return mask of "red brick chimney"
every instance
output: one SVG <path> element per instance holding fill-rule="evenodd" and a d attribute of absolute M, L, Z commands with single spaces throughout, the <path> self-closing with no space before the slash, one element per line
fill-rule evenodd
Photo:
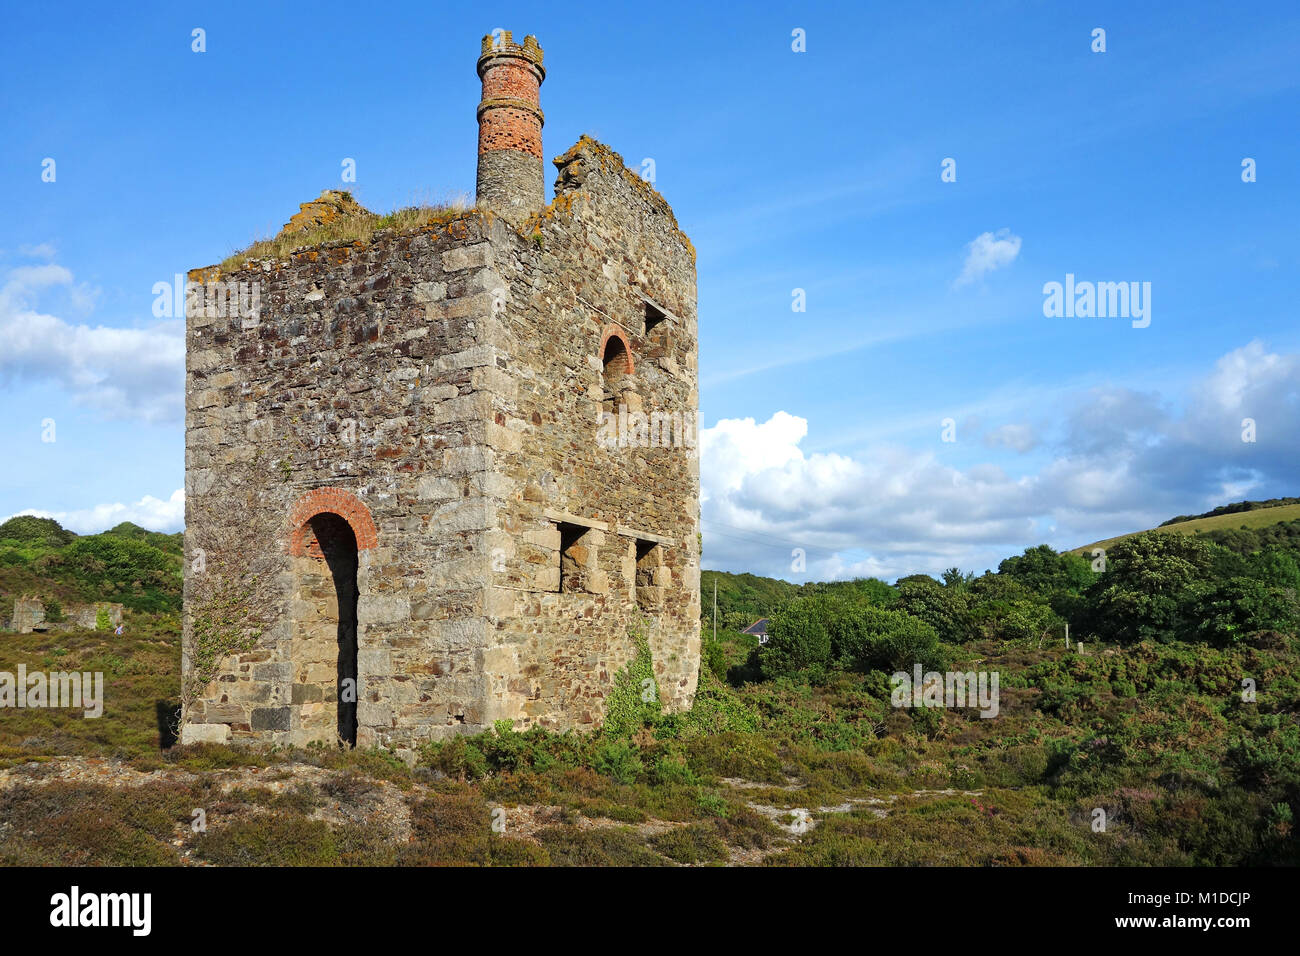
<path fill-rule="evenodd" d="M 522 219 L 544 207 L 544 181 L 541 133 L 544 118 L 539 105 L 540 86 L 545 77 L 542 51 L 535 36 L 526 36 L 522 46 L 514 42 L 510 31 L 501 31 L 498 36 L 485 35 L 476 68 L 482 82 L 482 98 L 478 107 L 479 137 L 477 175 L 477 204 L 513 220 Z"/>

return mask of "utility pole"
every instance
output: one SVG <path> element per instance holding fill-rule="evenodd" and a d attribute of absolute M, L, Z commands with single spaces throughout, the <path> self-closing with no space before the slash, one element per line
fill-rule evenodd
<path fill-rule="evenodd" d="M 1065 624 L 1065 647 L 1068 652 L 1070 647 L 1069 632 L 1069 625 L 1068 620 Z"/>

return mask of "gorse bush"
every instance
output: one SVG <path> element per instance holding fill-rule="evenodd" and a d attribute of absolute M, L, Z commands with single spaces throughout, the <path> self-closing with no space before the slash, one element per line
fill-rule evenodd
<path fill-rule="evenodd" d="M 645 768 L 640 757 L 640 750 L 626 739 L 614 738 L 598 745 L 594 751 L 593 768 L 621 783 L 633 783 Z"/>
<path fill-rule="evenodd" d="M 928 623 L 904 612 L 856 600 L 822 595 L 794 600 L 769 621 L 769 643 L 759 652 L 763 676 L 770 679 L 813 670 L 823 681 L 832 669 L 863 672 L 909 670 L 919 662 L 926 670 L 942 666 L 946 660 L 936 632 Z"/>

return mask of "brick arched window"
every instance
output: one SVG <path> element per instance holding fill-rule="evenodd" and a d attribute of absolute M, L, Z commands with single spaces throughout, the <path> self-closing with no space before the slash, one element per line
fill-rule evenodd
<path fill-rule="evenodd" d="M 289 522 L 289 554 L 296 556 L 303 555 L 314 537 L 310 532 L 309 521 L 316 516 L 325 513 L 336 514 L 347 522 L 355 536 L 357 550 L 362 552 L 377 545 L 377 531 L 372 517 L 366 505 L 354 494 L 339 488 L 326 487 L 313 490 L 299 497 L 290 509 Z"/>
<path fill-rule="evenodd" d="M 607 392 L 616 392 L 620 390 L 626 379 L 634 373 L 634 365 L 630 346 L 622 330 L 612 326 L 607 326 L 603 333 L 600 353 L 603 367 L 603 383 Z"/>

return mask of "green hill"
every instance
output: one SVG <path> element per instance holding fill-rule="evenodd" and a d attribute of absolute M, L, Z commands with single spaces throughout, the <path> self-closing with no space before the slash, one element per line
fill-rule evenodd
<path fill-rule="evenodd" d="M 1174 518 L 1150 530 L 1171 533 L 1205 535 L 1217 543 L 1226 543 L 1219 540 L 1223 532 L 1240 531 L 1254 531 L 1300 520 L 1300 503 L 1273 505 L 1267 503 L 1242 502 L 1212 511 L 1203 516 Z M 1085 554 L 1096 548 L 1108 549 L 1117 543 L 1142 532 L 1138 531 L 1098 541 L 1073 549 L 1073 553 Z M 1275 499 L 1294 502 L 1296 499 Z"/>
<path fill-rule="evenodd" d="M 706 570 L 701 572 L 701 619 L 709 628 L 713 620 L 713 604 L 716 584 L 717 618 L 718 630 L 740 631 L 761 618 L 768 617 L 793 600 L 818 594 L 866 596 L 882 604 L 890 603 L 894 596 L 893 588 L 880 580 L 863 578 L 842 581 L 795 584 L 784 580 L 745 573 L 736 574 L 728 572 Z"/>
<path fill-rule="evenodd" d="M 80 536 L 64 528 L 52 519 L 20 515 L 0 524 L 0 622 L 7 623 L 16 597 L 28 594 L 63 605 L 104 601 L 119 603 L 134 611 L 149 613 L 178 613 L 181 606 L 183 535 L 152 532 L 126 521 L 101 534 Z"/>

